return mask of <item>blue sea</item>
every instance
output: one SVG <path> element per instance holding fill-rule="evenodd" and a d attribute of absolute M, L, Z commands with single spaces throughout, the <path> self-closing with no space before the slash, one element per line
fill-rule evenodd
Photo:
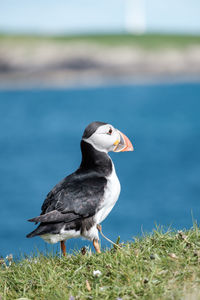
<path fill-rule="evenodd" d="M 132 240 L 136 236 L 152 232 L 156 225 L 163 225 L 165 229 L 178 229 L 191 228 L 194 220 L 199 220 L 200 212 L 200 83 L 173 84 L 128 85 L 59 90 L 20 90 L 0 91 L 0 255 L 5 256 L 11 253 L 16 256 L 32 253 L 38 251 L 59 251 L 58 245 L 48 245 L 40 238 L 27 239 L 25 235 L 34 229 L 34 224 L 26 221 L 30 218 L 39 215 L 41 206 L 47 193 L 64 177 L 74 171 L 79 165 L 81 160 L 80 141 L 84 128 L 91 122 L 96 120 L 110 123 L 128 136 L 135 148 L 135 152 L 111 153 L 122 188 L 120 197 L 116 205 L 108 217 L 102 224 L 104 234 L 115 241 L 119 235 L 122 241 Z M 84 245 L 91 245 L 88 241 L 78 239 L 67 241 L 67 251 L 77 250 Z M 109 243 L 101 239 L 102 247 L 109 247 Z"/>

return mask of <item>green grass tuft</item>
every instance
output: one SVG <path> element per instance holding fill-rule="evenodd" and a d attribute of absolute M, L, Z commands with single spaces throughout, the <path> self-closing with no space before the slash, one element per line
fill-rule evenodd
<path fill-rule="evenodd" d="M 100 254 L 95 254 L 88 250 L 84 256 L 79 252 L 74 255 L 69 255 L 65 257 L 53 256 L 45 256 L 41 254 L 32 258 L 26 258 L 17 262 L 10 261 L 10 266 L 8 266 L 9 260 L 5 266 L 4 260 L 1 260 L 0 275 L 0 299 L 17 299 L 21 298 L 34 299 L 46 299 L 50 300 L 61 299 L 93 299 L 113 299 L 122 298 L 123 300 L 130 299 L 183 299 L 187 300 L 192 299 L 200 299 L 200 263 L 200 229 L 196 226 L 190 230 L 182 232 L 172 232 L 163 233 L 161 229 L 156 229 L 151 235 L 147 235 L 141 238 L 135 238 L 133 242 L 122 243 L 120 248 L 107 249 Z M 93 271 L 98 270 L 102 273 L 98 276 L 94 276 Z"/>

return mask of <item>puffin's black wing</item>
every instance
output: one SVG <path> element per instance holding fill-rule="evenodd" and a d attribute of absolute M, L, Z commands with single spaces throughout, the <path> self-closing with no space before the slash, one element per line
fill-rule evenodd
<path fill-rule="evenodd" d="M 34 222 L 43 222 L 47 223 L 51 222 L 63 222 L 67 223 L 72 221 L 76 219 L 89 217 L 94 215 L 98 208 L 103 197 L 104 191 L 105 186 L 107 181 L 105 177 L 101 176 L 97 172 L 92 172 L 82 173 L 77 171 L 64 179 L 52 189 L 52 190 L 47 196 L 42 206 L 42 211 L 41 215 L 35 218 L 28 220 Z"/>

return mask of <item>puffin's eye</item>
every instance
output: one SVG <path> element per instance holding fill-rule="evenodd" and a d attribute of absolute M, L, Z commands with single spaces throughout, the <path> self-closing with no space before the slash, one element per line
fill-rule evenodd
<path fill-rule="evenodd" d="M 113 131 L 112 132 L 112 128 L 111 127 L 107 133 L 109 135 L 111 135 Z"/>

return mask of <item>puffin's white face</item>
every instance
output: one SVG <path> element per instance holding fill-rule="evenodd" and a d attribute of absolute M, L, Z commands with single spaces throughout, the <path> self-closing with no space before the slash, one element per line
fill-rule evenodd
<path fill-rule="evenodd" d="M 129 151 L 133 151 L 133 147 L 131 143 L 127 137 L 117 129 L 113 127 L 113 126 L 109 124 L 105 124 L 98 127 L 96 131 L 88 138 L 84 140 L 92 145 L 96 150 L 104 152 L 115 151 L 113 152 Z"/>

